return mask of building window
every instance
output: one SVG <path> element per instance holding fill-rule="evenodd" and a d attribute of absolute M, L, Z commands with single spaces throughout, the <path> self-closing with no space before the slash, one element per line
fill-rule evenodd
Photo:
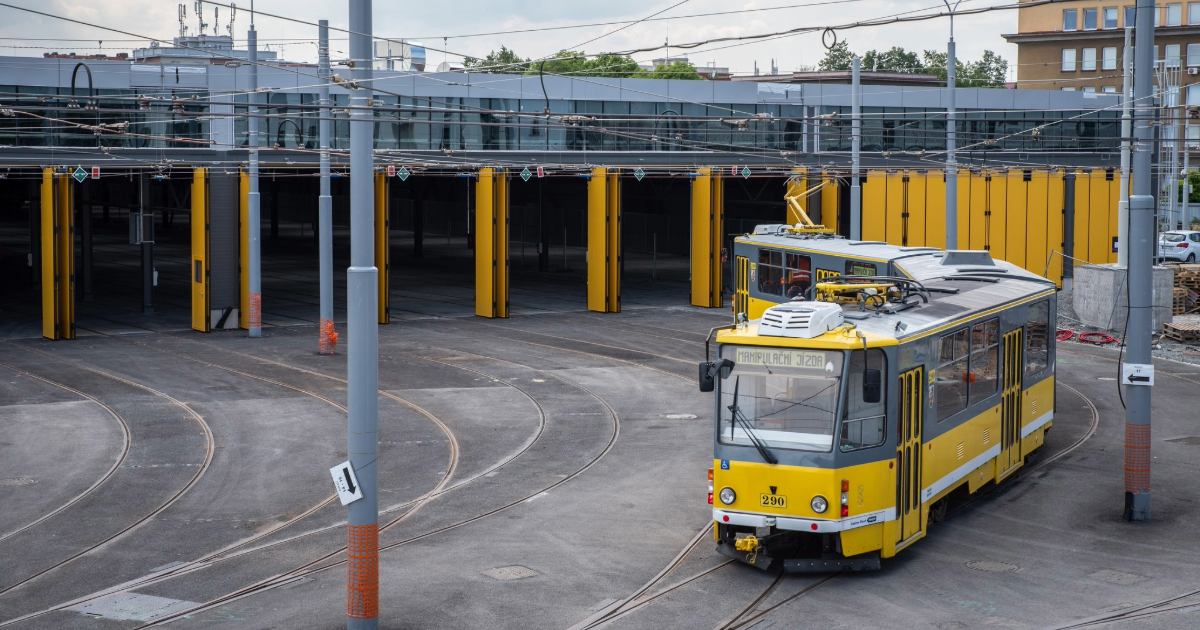
<path fill-rule="evenodd" d="M 1170 44 L 1165 46 L 1165 59 L 1166 65 L 1174 67 L 1179 66 L 1181 62 L 1180 49 L 1181 48 L 1179 44 Z"/>
<path fill-rule="evenodd" d="M 1187 86 L 1187 105 L 1191 106 L 1196 105 L 1200 105 L 1200 84 L 1195 84 Z"/>
<path fill-rule="evenodd" d="M 1187 66 L 1200 66 L 1200 44 L 1187 44 Z"/>
<path fill-rule="evenodd" d="M 1078 13 L 1076 9 L 1063 10 L 1063 22 L 1062 31 L 1075 31 L 1078 27 Z"/>
<path fill-rule="evenodd" d="M 1135 23 L 1135 7 L 1130 6 L 1126 6 L 1124 9 L 1124 23 L 1125 27 L 1133 27 Z"/>
<path fill-rule="evenodd" d="M 1083 30 L 1096 30 L 1097 28 L 1098 9 L 1083 9 Z"/>
<path fill-rule="evenodd" d="M 1082 51 L 1082 57 L 1081 70 L 1086 71 L 1092 71 L 1096 70 L 1096 48 L 1084 48 Z"/>
<path fill-rule="evenodd" d="M 1073 87 L 1064 87 L 1060 89 L 1062 90 L 1060 91 L 1069 92 L 1075 92 L 1077 88 Z"/>
<path fill-rule="evenodd" d="M 1116 90 L 1117 91 L 1115 86 L 1103 86 L 1102 89 L 1102 93 L 1116 93 Z"/>
<path fill-rule="evenodd" d="M 1188 5 L 1188 23 L 1192 25 L 1200 25 L 1200 2 L 1193 2 Z"/>
<path fill-rule="evenodd" d="M 1118 11 L 1116 7 L 1103 8 L 1103 29 L 1116 29 L 1118 26 Z"/>
<path fill-rule="evenodd" d="M 968 372 L 969 350 L 966 328 L 940 338 L 938 369 L 936 373 L 936 392 L 937 418 L 939 422 L 966 408 L 968 399 Z"/>
<path fill-rule="evenodd" d="M 1061 70 L 1064 72 L 1074 72 L 1076 69 L 1076 55 L 1077 51 L 1074 49 L 1063 49 L 1062 54 L 1062 66 Z"/>
<path fill-rule="evenodd" d="M 1077 10 L 1075 9 L 1063 10 L 1063 22 L 1062 31 L 1075 31 L 1078 27 L 1078 23 Z"/>
<path fill-rule="evenodd" d="M 1186 138 L 1189 141 L 1200 141 L 1200 126 L 1194 125 L 1187 125 L 1187 129 Z"/>
<path fill-rule="evenodd" d="M 1175 4 L 1168 4 L 1166 8 L 1167 17 L 1166 18 L 1167 21 L 1166 26 L 1178 26 L 1182 24 L 1182 5 L 1177 3 Z"/>
<path fill-rule="evenodd" d="M 759 293 L 784 296 L 791 298 L 804 293 L 811 284 L 811 262 L 808 256 L 760 249 L 757 272 Z"/>
<path fill-rule="evenodd" d="M 1093 86 L 1086 86 L 1082 88 L 1082 92 L 1085 93 L 1093 93 L 1093 95 L 1096 91 L 1096 88 Z"/>
<path fill-rule="evenodd" d="M 1117 65 L 1117 47 L 1106 47 L 1102 49 L 1102 64 L 1101 68 L 1104 70 L 1115 70 Z"/>

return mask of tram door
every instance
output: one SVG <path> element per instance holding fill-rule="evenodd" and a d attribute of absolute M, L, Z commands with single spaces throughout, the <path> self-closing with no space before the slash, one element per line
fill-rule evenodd
<path fill-rule="evenodd" d="M 742 256 L 737 256 L 735 261 L 736 263 L 736 289 L 734 299 L 734 308 L 735 314 L 748 314 L 749 300 L 749 258 Z"/>
<path fill-rule="evenodd" d="M 900 375 L 899 382 L 900 395 L 897 428 L 897 509 L 898 535 L 897 542 L 903 542 L 920 532 L 922 527 L 921 510 L 921 435 L 923 412 L 923 368 L 916 368 Z"/>
<path fill-rule="evenodd" d="M 1020 435 L 1021 422 L 1023 361 L 1023 329 L 1019 328 L 1004 335 L 1003 340 L 1003 387 L 1001 417 L 1002 450 L 999 459 L 1000 476 L 1003 476 L 1021 462 Z"/>

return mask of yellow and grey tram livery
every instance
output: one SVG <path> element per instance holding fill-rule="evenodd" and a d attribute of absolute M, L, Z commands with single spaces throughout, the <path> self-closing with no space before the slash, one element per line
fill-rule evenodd
<path fill-rule="evenodd" d="M 719 552 L 765 570 L 780 565 L 789 573 L 872 569 L 926 535 L 929 523 L 946 516 L 947 506 L 1013 474 L 1040 447 L 1053 422 L 1055 284 L 982 252 L 917 249 L 783 234 L 757 247 L 787 255 L 838 254 L 849 271 L 859 262 L 876 265 L 874 274 L 829 274 L 790 297 L 782 293 L 755 318 L 738 317 L 736 325 L 715 330 L 715 354 L 699 367 L 701 391 L 715 391 L 714 457 L 709 494 Z"/>

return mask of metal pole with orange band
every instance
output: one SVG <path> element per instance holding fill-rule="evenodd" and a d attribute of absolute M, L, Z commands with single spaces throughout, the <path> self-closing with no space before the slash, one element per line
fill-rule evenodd
<path fill-rule="evenodd" d="M 374 241 L 373 113 L 371 109 L 372 49 L 372 0 L 349 0 L 350 55 L 356 87 L 350 90 L 351 265 L 347 272 L 348 334 L 348 455 L 364 496 L 348 504 L 348 524 L 347 629 L 352 630 L 374 630 L 378 628 L 379 604 L 377 458 L 378 454 L 377 421 L 378 357 L 377 290 L 378 270 L 375 266 Z"/>

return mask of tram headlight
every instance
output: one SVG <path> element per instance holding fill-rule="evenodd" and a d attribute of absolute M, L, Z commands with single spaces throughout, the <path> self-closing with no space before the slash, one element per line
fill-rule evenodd
<path fill-rule="evenodd" d="M 726 487 L 719 492 L 719 497 L 723 504 L 730 505 L 736 500 L 736 494 L 732 488 Z"/>
<path fill-rule="evenodd" d="M 818 495 L 812 499 L 811 504 L 810 504 L 813 511 L 819 514 L 824 513 L 828 507 L 828 501 L 822 496 Z"/>

